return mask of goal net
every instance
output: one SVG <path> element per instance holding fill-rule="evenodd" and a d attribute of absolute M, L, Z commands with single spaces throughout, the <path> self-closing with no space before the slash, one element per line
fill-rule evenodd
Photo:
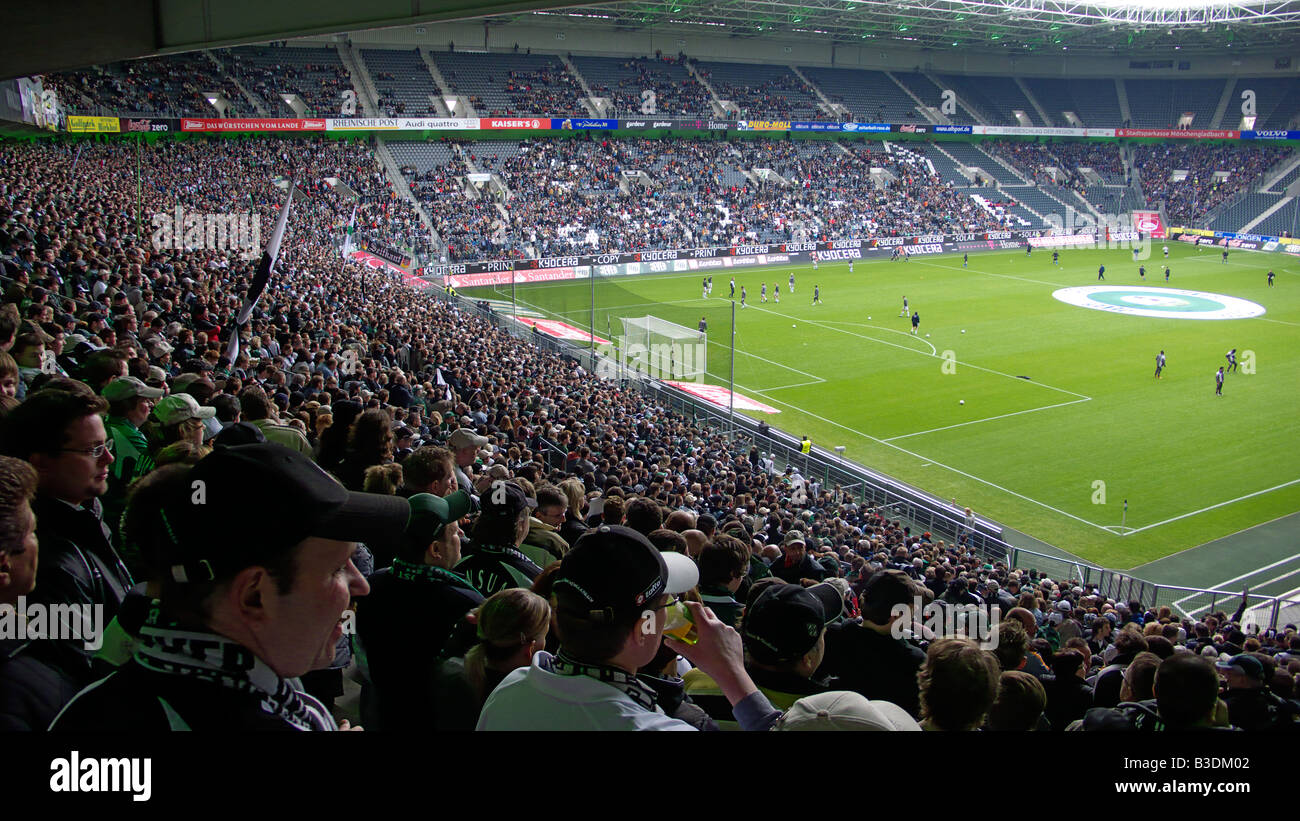
<path fill-rule="evenodd" d="M 701 379 L 707 371 L 707 341 L 696 328 L 690 328 L 648 315 L 643 317 L 625 317 L 621 319 L 624 333 L 620 343 L 623 361 L 636 372 L 657 379 Z"/>

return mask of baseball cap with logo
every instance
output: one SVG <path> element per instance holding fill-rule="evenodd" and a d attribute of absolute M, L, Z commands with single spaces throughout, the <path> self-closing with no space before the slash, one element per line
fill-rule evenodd
<path fill-rule="evenodd" d="M 140 398 L 157 399 L 165 395 L 163 390 L 149 387 L 137 377 L 118 377 L 110 383 L 101 391 L 103 398 L 111 402 L 132 398 Z"/>
<path fill-rule="evenodd" d="M 689 557 L 676 553 L 662 553 L 642 534 L 625 526 L 605 525 L 584 534 L 562 560 L 553 587 L 559 609 L 579 618 L 603 624 L 613 624 L 642 611 L 663 595 L 674 595 L 685 592 L 696 586 L 699 580 L 699 569 Z"/>
<path fill-rule="evenodd" d="M 825 627 L 839 617 L 843 606 L 841 594 L 833 586 L 821 584 L 807 588 L 789 584 L 774 584 L 766 586 L 749 605 L 742 622 L 742 635 L 745 647 L 759 664 L 776 665 L 795 661 L 807 654 L 816 644 Z"/>
<path fill-rule="evenodd" d="M 1235 669 L 1239 672 L 1253 679 L 1262 681 L 1264 677 L 1264 668 L 1260 660 L 1249 654 L 1237 654 L 1223 661 L 1216 663 L 1216 667 L 1224 671 Z"/>
<path fill-rule="evenodd" d="M 902 707 L 887 701 L 869 700 L 860 694 L 852 691 L 831 691 L 808 696 L 795 702 L 778 721 L 773 729 L 782 731 L 922 731 L 920 726 Z"/>
<path fill-rule="evenodd" d="M 166 397 L 158 402 L 153 411 L 153 415 L 158 422 L 165 426 L 176 424 L 191 418 L 206 420 L 216 415 L 216 408 L 208 406 L 200 406 L 194 397 L 183 393 L 177 393 Z"/>
<path fill-rule="evenodd" d="M 159 558 L 166 562 L 169 578 L 182 583 L 207 582 L 266 560 L 276 549 L 314 537 L 343 541 L 396 543 L 411 513 L 406 500 L 399 497 L 349 491 L 304 455 L 280 445 L 267 443 L 217 448 L 193 467 L 184 483 L 159 509 L 158 532 L 165 533 L 168 544 Z M 232 539 L 224 523 L 247 522 L 247 528 L 238 539 Z M 193 489 L 202 487 L 201 496 Z"/>

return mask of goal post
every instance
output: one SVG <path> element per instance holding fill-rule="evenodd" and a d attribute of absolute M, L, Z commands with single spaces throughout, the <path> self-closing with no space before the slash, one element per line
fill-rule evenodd
<path fill-rule="evenodd" d="M 707 341 L 697 328 L 690 328 L 648 315 L 641 317 L 622 317 L 623 336 L 620 342 L 622 357 L 627 366 L 638 373 L 661 379 L 702 380 L 707 370 Z"/>

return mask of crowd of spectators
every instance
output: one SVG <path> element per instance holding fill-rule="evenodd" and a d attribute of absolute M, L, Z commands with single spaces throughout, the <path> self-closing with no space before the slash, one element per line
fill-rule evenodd
<path fill-rule="evenodd" d="M 252 112 L 244 97 L 230 80 L 203 54 L 189 54 L 150 58 L 115 64 L 90 70 L 49 74 L 44 77 L 45 84 L 56 89 L 64 110 L 73 113 L 142 113 L 165 117 L 196 116 L 216 116 L 216 111 L 205 96 L 212 92 L 221 92 L 231 104 L 228 116 L 245 116 Z"/>
<path fill-rule="evenodd" d="M 1171 225 L 1197 225 L 1207 213 L 1230 201 L 1239 194 L 1247 192 L 1263 173 L 1289 155 L 1293 149 L 1276 147 L 1263 148 L 1200 144 L 1193 142 L 1170 144 L 1137 145 L 1134 149 L 1134 166 L 1140 174 L 1147 205 L 1153 207 L 1163 202 Z M 1178 182 L 1173 181 L 1174 171 L 1187 171 L 1186 177 Z M 1223 180 L 1216 177 L 1217 172 L 1227 172 Z"/>
<path fill-rule="evenodd" d="M 658 116 L 675 116 L 706 117 L 712 114 L 712 98 L 706 88 L 685 71 L 686 58 L 660 55 L 654 58 L 634 58 L 619 64 L 621 75 L 612 87 L 591 76 L 586 78 L 593 95 L 610 99 L 618 117 L 632 117 L 643 116 L 645 104 L 649 101 L 642 95 L 647 89 L 654 93 L 654 114 Z M 680 67 L 676 72 L 669 70 L 669 66 Z"/>
<path fill-rule="evenodd" d="M 353 90 L 350 74 L 341 63 L 321 63 L 278 61 L 255 59 L 238 51 L 223 54 L 228 71 L 239 80 L 249 93 L 257 96 L 271 116 L 292 118 L 298 116 L 283 99 L 283 94 L 297 94 L 305 104 L 308 115 L 319 117 L 336 117 L 341 115 L 344 91 Z"/>
<path fill-rule="evenodd" d="M 371 729 L 765 729 L 1026 729 L 1293 728 L 1300 639 L 1293 628 L 1257 635 L 1242 628 L 1244 608 L 1193 618 L 1104 596 L 1093 587 L 1012 568 L 916 530 L 767 456 L 762 439 L 747 446 L 495 327 L 490 318 L 383 277 L 365 284 L 357 267 L 340 263 L 329 237 L 346 204 L 318 185 L 294 211 L 273 280 L 245 327 L 234 325 L 256 263 L 235 252 L 158 248 L 135 230 L 133 151 L 92 143 L 74 175 L 71 145 L 0 145 L 0 250 L 6 283 L 0 320 L 0 603 L 102 605 L 122 638 L 93 658 L 81 641 L 0 642 L 0 724 L 9 729 L 56 729 L 342 728 L 344 677 L 360 679 L 364 725 Z M 253 184 L 256 175 L 328 172 L 362 188 L 374 165 L 361 148 L 306 141 L 195 139 L 163 149 L 141 171 L 149 211 L 235 209 L 248 200 L 268 221 L 284 195 Z M 919 612 L 901 623 L 895 607 L 918 599 L 944 607 L 989 604 L 1001 615 L 996 650 L 932 633 Z M 684 611 L 694 621 L 695 645 L 661 636 Z M 242 340 L 233 363 L 222 356 L 232 332 Z M 226 648 L 196 666 L 199 646 Z M 342 627 L 354 601 L 356 636 Z M 72 697 L 106 673 L 104 684 Z"/>
<path fill-rule="evenodd" d="M 847 153 L 830 143 L 771 140 L 592 140 L 577 138 L 524 141 L 517 152 L 503 158 L 480 158 L 472 142 L 459 143 L 449 163 L 413 178 L 414 193 L 425 203 L 454 261 L 583 253 L 625 252 L 653 248 L 837 239 L 1007 228 L 1006 214 L 982 206 L 968 194 L 944 183 L 918 154 L 904 151 L 889 153 L 853 145 Z M 489 190 L 484 198 L 470 199 L 464 189 L 470 162 L 482 171 L 499 173 L 510 194 L 499 202 Z M 646 186 L 634 179 L 621 186 L 624 171 L 643 171 L 650 181 Z M 887 184 L 878 184 L 869 171 L 874 167 L 888 172 Z M 782 179 L 767 177 L 753 169 L 769 169 Z"/>

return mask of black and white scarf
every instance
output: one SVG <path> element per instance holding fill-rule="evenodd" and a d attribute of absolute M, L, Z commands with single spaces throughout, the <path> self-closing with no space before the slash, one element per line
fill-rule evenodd
<path fill-rule="evenodd" d="M 660 697 L 656 691 L 637 677 L 617 668 L 598 665 L 588 665 L 568 658 L 562 650 L 552 658 L 551 666 L 552 671 L 559 675 L 572 676 L 586 676 L 611 685 L 619 689 L 640 706 L 650 711 L 655 711 Z"/>
<path fill-rule="evenodd" d="M 338 726 L 324 705 L 298 688 L 297 680 L 284 680 L 250 650 L 227 638 L 213 633 L 185 630 L 175 623 L 165 623 L 156 607 L 141 629 L 134 657 L 136 663 L 153 672 L 195 679 L 228 688 L 257 698 L 261 709 L 267 714 L 280 719 L 299 731 L 335 731 Z"/>

